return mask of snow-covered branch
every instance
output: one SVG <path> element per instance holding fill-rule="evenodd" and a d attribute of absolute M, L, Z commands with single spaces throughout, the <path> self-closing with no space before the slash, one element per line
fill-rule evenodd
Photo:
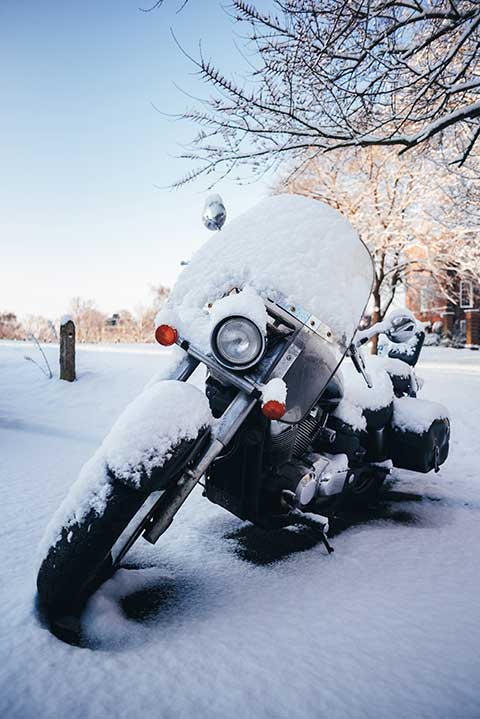
<path fill-rule="evenodd" d="M 446 133 L 455 134 L 458 150 L 450 160 L 460 165 L 468 161 L 479 136 L 480 100 L 480 4 L 474 0 L 412 2 L 401 0 L 356 0 L 350 3 L 340 0 L 274 0 L 274 10 L 267 12 L 244 0 L 233 0 L 233 17 L 246 31 L 250 62 L 244 77 L 238 80 L 228 77 L 210 59 L 192 57 L 201 78 L 218 92 L 203 102 L 203 110 L 186 112 L 185 117 L 208 131 L 199 134 L 185 158 L 198 163 L 185 180 L 220 169 L 224 172 L 248 166 L 260 174 L 277 165 L 286 154 L 293 158 L 304 155 L 305 145 L 317 153 L 343 147 L 396 146 L 403 152 L 421 146 L 439 147 Z"/>
<path fill-rule="evenodd" d="M 480 222 L 479 181 L 471 176 L 463 177 L 459 171 L 451 171 L 446 164 L 433 162 L 419 155 L 399 156 L 393 149 L 371 147 L 362 151 L 358 149 L 347 155 L 340 150 L 307 158 L 300 171 L 287 171 L 276 190 L 301 194 L 327 202 L 348 217 L 370 249 L 375 265 L 375 278 L 373 292 L 375 322 L 381 320 L 401 287 L 416 285 L 426 279 L 433 278 L 445 296 L 449 296 L 453 278 L 459 275 L 480 281 L 480 234 L 477 227 Z M 474 164 L 478 168 L 478 152 Z"/>

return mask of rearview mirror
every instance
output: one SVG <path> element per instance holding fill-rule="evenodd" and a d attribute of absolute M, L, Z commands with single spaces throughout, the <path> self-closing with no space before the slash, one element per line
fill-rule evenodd
<path fill-rule="evenodd" d="M 215 231 L 220 231 L 226 221 L 226 210 L 221 196 L 217 194 L 212 194 L 206 199 L 202 215 L 203 224 L 210 230 Z"/>
<path fill-rule="evenodd" d="M 385 333 L 390 340 L 395 343 L 405 343 L 412 339 L 415 336 L 419 329 L 417 321 L 412 313 L 407 310 L 393 312 L 387 319 L 387 323 L 389 326 Z"/>

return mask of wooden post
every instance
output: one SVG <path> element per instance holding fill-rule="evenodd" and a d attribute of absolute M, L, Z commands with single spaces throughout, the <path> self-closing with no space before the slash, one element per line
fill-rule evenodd
<path fill-rule="evenodd" d="M 60 379 L 71 382 L 76 379 L 75 364 L 75 326 L 73 320 L 65 318 L 66 322 L 62 320 L 60 327 Z"/>

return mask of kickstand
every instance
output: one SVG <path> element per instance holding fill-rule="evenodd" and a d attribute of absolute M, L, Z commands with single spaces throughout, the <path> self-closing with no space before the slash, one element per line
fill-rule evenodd
<path fill-rule="evenodd" d="M 323 530 L 322 530 L 321 534 L 321 538 L 324 545 L 328 553 L 329 554 L 333 553 L 334 549 L 330 544 Z"/>
<path fill-rule="evenodd" d="M 320 532 L 320 537 L 328 553 L 329 554 L 333 553 L 334 549 L 329 542 L 326 534 L 329 530 L 329 525 L 328 518 L 318 514 L 309 512 L 305 512 L 299 509 L 292 501 L 293 493 L 291 492 L 284 491 L 283 494 L 285 500 L 291 507 L 291 515 L 298 518 L 303 518 L 307 517 L 311 522 L 313 521 Z"/>
<path fill-rule="evenodd" d="M 308 512 L 303 513 L 304 518 L 305 516 L 314 521 L 320 532 L 320 537 L 328 553 L 329 554 L 333 553 L 334 549 L 329 542 L 327 538 L 327 533 L 329 530 L 329 522 L 328 518 L 318 514 Z"/>

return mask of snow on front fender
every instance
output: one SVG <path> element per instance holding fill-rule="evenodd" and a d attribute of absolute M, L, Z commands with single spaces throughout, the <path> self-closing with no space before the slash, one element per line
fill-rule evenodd
<path fill-rule="evenodd" d="M 166 380 L 151 387 L 132 402 L 116 422 L 103 444 L 107 465 L 117 478 L 138 487 L 145 471 L 149 477 L 153 469 L 160 468 L 170 456 L 173 448 L 183 439 L 196 439 L 200 429 L 211 425 L 212 418 L 208 401 L 205 395 L 195 386 L 173 380 Z"/>
<path fill-rule="evenodd" d="M 39 546 L 38 556 L 41 561 L 49 549 L 59 541 L 63 530 L 80 523 L 92 509 L 100 516 L 105 511 L 112 488 L 112 476 L 118 481 L 140 488 L 142 479 L 151 475 L 153 469 L 161 468 L 170 457 L 174 448 L 183 440 L 195 439 L 202 428 L 211 426 L 213 420 L 207 398 L 196 386 L 173 380 L 165 380 L 148 387 L 128 405 L 94 455 L 83 467 L 64 500 L 52 519 Z"/>

